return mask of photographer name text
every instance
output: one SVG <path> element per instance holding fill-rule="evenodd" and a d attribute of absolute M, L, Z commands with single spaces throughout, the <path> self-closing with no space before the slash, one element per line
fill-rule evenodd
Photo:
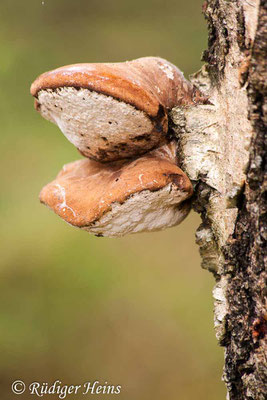
<path fill-rule="evenodd" d="M 24 382 L 20 380 L 15 380 L 12 384 L 11 388 L 13 393 L 19 395 L 27 391 L 30 395 L 34 395 L 38 397 L 42 397 L 48 395 L 57 395 L 60 400 L 65 399 L 69 395 L 74 395 L 78 394 L 87 395 L 97 395 L 102 394 L 117 395 L 121 393 L 121 385 L 108 384 L 108 382 L 101 383 L 100 381 L 96 380 L 92 382 L 87 382 L 80 384 L 62 384 L 62 381 L 57 380 L 52 384 L 45 382 L 32 382 L 27 387 Z"/>

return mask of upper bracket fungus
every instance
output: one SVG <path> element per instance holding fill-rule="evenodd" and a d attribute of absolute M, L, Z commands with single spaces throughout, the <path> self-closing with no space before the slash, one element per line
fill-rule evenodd
<path fill-rule="evenodd" d="M 43 74 L 35 80 L 31 87 L 31 94 L 36 97 L 35 106 L 42 116 L 58 125 L 66 137 L 77 147 L 81 154 L 89 158 L 66 165 L 54 181 L 43 188 L 40 195 L 40 200 L 52 209 L 62 218 L 71 224 L 91 232 L 99 236 L 120 236 L 130 233 L 159 230 L 178 224 L 184 219 L 190 210 L 190 198 L 193 192 L 190 180 L 177 165 L 177 145 L 175 141 L 170 142 L 171 136 L 168 121 L 168 112 L 175 106 L 191 106 L 200 102 L 204 103 L 206 99 L 192 84 L 185 79 L 177 67 L 160 58 L 147 57 L 124 63 L 98 64 L 77 64 L 63 67 Z"/>
<path fill-rule="evenodd" d="M 191 83 L 186 80 L 180 70 L 168 61 L 155 57 L 145 57 L 130 62 L 112 63 L 78 64 L 66 66 L 44 73 L 34 81 L 31 87 L 31 93 L 36 99 L 35 107 L 43 117 L 57 124 L 69 141 L 75 145 L 82 154 L 97 161 L 104 162 L 114 161 L 139 156 L 167 142 L 168 138 L 168 111 L 178 105 L 193 105 L 201 99 L 201 93 L 193 87 Z"/>

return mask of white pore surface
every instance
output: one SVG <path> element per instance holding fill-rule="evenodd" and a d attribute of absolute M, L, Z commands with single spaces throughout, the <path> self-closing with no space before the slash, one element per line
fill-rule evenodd
<path fill-rule="evenodd" d="M 38 94 L 38 102 L 41 104 L 40 111 L 43 117 L 57 124 L 63 133 L 68 139 L 72 143 L 82 152 L 95 151 L 100 147 L 113 145 L 118 143 L 127 142 L 131 139 L 152 131 L 153 126 L 150 120 L 145 113 L 136 109 L 132 106 L 108 96 L 91 91 L 87 89 L 77 89 L 70 87 L 63 87 L 55 90 L 41 90 Z"/>
<path fill-rule="evenodd" d="M 180 208 L 180 202 L 186 198 L 187 194 L 178 190 L 175 185 L 170 184 L 162 189 L 154 192 L 147 190 L 135 194 L 125 201 L 122 205 L 119 203 L 114 203 L 111 210 L 104 215 L 99 221 L 89 226 L 82 228 L 94 234 L 100 234 L 104 236 L 115 237 L 133 233 L 155 231 L 160 230 L 177 225 L 185 218 L 189 211 L 189 207 Z"/>

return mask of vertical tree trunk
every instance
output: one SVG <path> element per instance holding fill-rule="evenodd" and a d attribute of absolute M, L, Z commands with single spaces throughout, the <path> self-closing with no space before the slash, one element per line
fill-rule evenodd
<path fill-rule="evenodd" d="M 266 120 L 266 109 L 264 103 L 266 96 L 266 75 L 265 71 L 267 14 L 265 2 L 256 0 L 207 0 L 202 7 L 208 22 L 209 35 L 208 49 L 204 54 L 205 67 L 192 77 L 192 82 L 210 97 L 210 104 L 197 106 L 193 108 L 175 108 L 171 113 L 175 131 L 180 145 L 181 164 L 194 184 L 196 194 L 193 208 L 201 214 L 203 221 L 196 234 L 202 258 L 202 266 L 212 271 L 216 279 L 216 285 L 214 289 L 215 307 L 215 323 L 216 335 L 221 345 L 225 347 L 225 358 L 224 379 L 227 386 L 229 399 L 250 399 L 264 400 L 267 395 L 266 337 L 267 315 L 265 307 L 266 291 L 266 273 L 264 269 L 264 239 L 266 239 L 266 228 L 264 196 L 266 189 L 264 142 L 264 124 Z"/>

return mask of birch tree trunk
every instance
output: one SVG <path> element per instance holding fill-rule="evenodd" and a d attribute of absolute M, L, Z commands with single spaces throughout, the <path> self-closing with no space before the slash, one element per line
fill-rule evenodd
<path fill-rule="evenodd" d="M 171 114 L 180 149 L 181 165 L 195 186 L 194 209 L 202 215 L 202 223 L 196 234 L 202 258 L 202 266 L 214 274 L 216 281 L 214 290 L 215 308 L 215 328 L 218 341 L 225 349 L 225 364 L 223 377 L 227 387 L 229 399 L 240 400 L 250 399 L 264 400 L 267 396 L 266 332 L 267 316 L 265 307 L 266 291 L 266 273 L 264 269 L 264 240 L 267 236 L 264 215 L 266 208 L 264 197 L 266 186 L 264 142 L 264 124 L 266 120 L 266 107 L 264 103 L 266 95 L 266 74 L 264 68 L 267 19 L 266 2 L 257 0 L 207 0 L 202 7 L 208 23 L 209 36 L 208 48 L 204 53 L 203 59 L 206 63 L 202 69 L 192 77 L 192 82 L 210 98 L 210 104 L 197 106 L 193 108 L 174 108 Z"/>

